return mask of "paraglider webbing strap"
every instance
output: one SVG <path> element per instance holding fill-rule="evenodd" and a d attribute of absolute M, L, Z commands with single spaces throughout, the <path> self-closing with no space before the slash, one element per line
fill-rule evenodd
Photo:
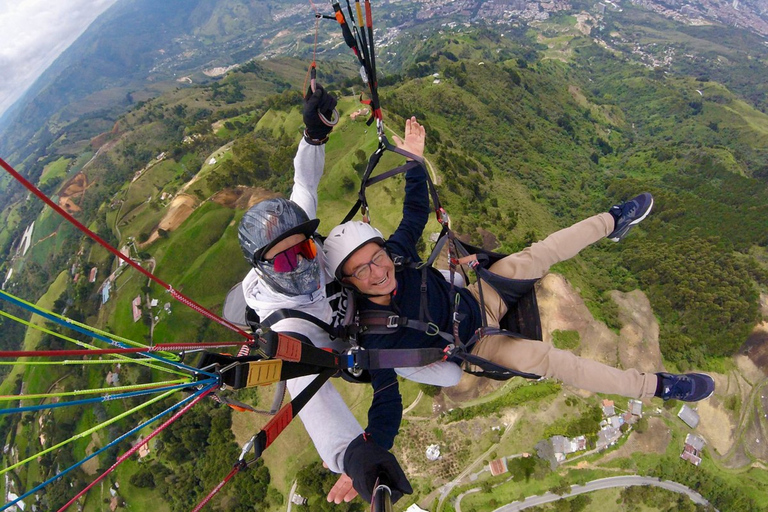
<path fill-rule="evenodd" d="M 304 343 L 292 333 L 275 333 L 271 331 L 262 335 L 260 342 L 261 349 L 256 355 L 236 356 L 206 352 L 198 363 L 199 368 L 208 371 L 218 371 L 223 384 L 232 389 L 240 389 L 267 385 L 294 378 L 317 374 L 329 369 L 335 373 L 353 366 L 354 356 L 339 354 L 313 346 L 309 343 Z"/>
<path fill-rule="evenodd" d="M 247 444 L 240 458 L 234 465 L 232 469 L 224 478 L 191 512 L 198 512 L 238 473 L 256 463 L 263 453 L 274 441 L 298 414 L 301 410 L 333 374 L 334 370 L 324 370 L 290 402 L 284 406 L 280 410 Z M 255 457 L 246 462 L 244 458 L 252 443 Z"/>
<path fill-rule="evenodd" d="M 324 349 L 316 347 L 310 343 L 301 341 L 296 333 L 283 333 L 268 331 L 259 337 L 259 348 L 263 355 L 269 358 L 274 358 L 289 362 L 309 364 L 327 368 L 341 369 L 350 367 L 352 362 L 352 356 L 343 355 Z"/>
<path fill-rule="evenodd" d="M 345 217 L 341 223 L 349 222 L 355 215 L 360 208 L 364 218 L 367 222 L 368 204 L 366 194 L 366 189 L 370 186 L 392 177 L 406 172 L 417 165 L 422 165 L 424 168 L 428 190 L 433 204 L 434 210 L 438 215 L 438 222 L 444 223 L 440 216 L 444 211 L 441 205 L 436 188 L 427 171 L 424 159 L 408 153 L 406 156 L 413 159 L 400 166 L 372 177 L 371 175 L 381 155 L 384 150 L 396 150 L 399 149 L 389 145 L 385 137 L 385 143 L 381 143 L 378 150 L 370 157 L 368 167 L 362 178 L 357 200 Z M 403 154 L 398 150 L 398 153 Z"/>
<path fill-rule="evenodd" d="M 541 378 L 539 375 L 520 371 L 512 369 L 471 353 L 470 351 L 463 347 L 452 350 L 449 356 L 462 360 L 465 364 L 463 370 L 468 373 L 479 376 L 486 377 L 498 380 L 505 380 L 517 376 L 529 379 L 537 380 Z M 472 347 L 480 336 L 497 335 L 512 337 L 521 337 L 518 333 L 496 328 L 488 328 L 479 330 L 467 344 L 466 346 Z M 481 371 L 475 371 L 468 365 L 472 365 L 481 368 Z"/>
<path fill-rule="evenodd" d="M 431 322 L 423 321 L 405 317 L 396 314 L 392 311 L 378 310 L 360 311 L 358 320 L 361 334 L 394 334 L 398 328 L 405 327 L 420 331 L 430 336 L 438 336 L 450 343 L 454 342 L 452 334 L 441 331 L 437 325 Z"/>
<path fill-rule="evenodd" d="M 315 379 L 306 387 L 290 402 L 281 408 L 279 412 L 270 420 L 256 436 L 254 446 L 255 458 L 247 463 L 250 467 L 274 441 L 278 436 L 298 414 L 301 410 L 335 372 L 335 370 L 329 369 L 325 369 L 319 373 Z"/>
<path fill-rule="evenodd" d="M 445 360 L 446 356 L 445 351 L 439 348 L 423 348 L 419 349 L 396 349 L 374 350 L 362 350 L 357 353 L 356 362 L 359 368 L 371 370 L 397 368 L 405 368 L 426 366 L 432 363 Z"/>
<path fill-rule="evenodd" d="M 265 354 L 249 356 L 234 356 L 223 354 L 205 353 L 199 364 L 201 368 L 209 369 L 215 366 L 221 369 L 221 380 L 228 388 L 239 389 L 267 385 L 299 377 L 318 374 L 328 370 L 338 371 L 353 369 L 372 370 L 423 366 L 446 359 L 445 350 L 438 348 L 406 349 L 358 349 L 349 354 L 340 354 L 326 350 L 301 342 L 292 336 L 277 332 L 278 345 L 282 343 L 282 348 L 269 351 L 274 354 L 265 359 Z"/>

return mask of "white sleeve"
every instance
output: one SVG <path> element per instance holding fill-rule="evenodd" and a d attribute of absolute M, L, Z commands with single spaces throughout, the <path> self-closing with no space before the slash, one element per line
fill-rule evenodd
<path fill-rule="evenodd" d="M 290 199 L 300 206 L 307 214 L 310 220 L 317 218 L 317 206 L 318 202 L 317 191 L 318 185 L 323 173 L 325 158 L 325 145 L 310 145 L 302 137 L 294 161 L 294 184 Z"/>
<path fill-rule="evenodd" d="M 456 363 L 445 361 L 440 361 L 421 367 L 396 368 L 395 370 L 398 375 L 414 382 L 443 387 L 449 387 L 457 385 L 462 376 L 463 372 L 460 366 Z"/>
<path fill-rule="evenodd" d="M 363 429 L 334 385 L 330 381 L 325 383 L 301 410 L 299 416 L 316 449 L 322 460 L 328 464 L 330 470 L 337 473 L 343 473 L 343 460 L 346 449 L 351 441 L 363 433 Z M 317 347 L 329 347 L 343 351 L 343 345 L 339 346 L 341 342 L 337 340 L 332 341 L 328 338 L 328 334 L 317 326 L 303 320 L 288 318 L 275 323 L 272 327 L 275 332 L 300 333 L 306 337 Z M 297 396 L 316 376 L 311 375 L 288 380 L 286 384 L 291 397 Z M 323 316 L 317 311 L 305 311 L 316 316 Z"/>
<path fill-rule="evenodd" d="M 302 422 L 322 460 L 327 463 L 330 470 L 336 473 L 343 473 L 343 460 L 346 449 L 351 441 L 363 433 L 363 429 L 351 412 L 341 396 L 330 382 L 326 382 L 302 409 L 299 413 Z M 286 384 L 291 397 L 296 397 L 316 376 L 308 376 L 288 380 Z"/>

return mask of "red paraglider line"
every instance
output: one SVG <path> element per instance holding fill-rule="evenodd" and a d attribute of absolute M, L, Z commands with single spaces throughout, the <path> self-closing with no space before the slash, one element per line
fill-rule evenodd
<path fill-rule="evenodd" d="M 185 413 L 193 406 L 209 394 L 214 391 L 215 387 L 212 387 L 204 391 L 165 422 L 149 435 L 118 458 L 114 464 L 81 491 L 62 507 L 57 512 L 63 512 L 99 482 L 112 472 L 116 467 L 127 459 Z"/>
<path fill-rule="evenodd" d="M 45 195 L 41 190 L 26 179 L 9 164 L 0 157 L 0 165 L 26 188 L 78 229 L 120 259 L 140 272 L 148 278 L 170 292 L 173 297 L 199 313 L 246 338 L 249 342 L 253 341 L 253 336 L 188 298 L 163 281 L 134 261 L 120 252 L 80 222 Z"/>

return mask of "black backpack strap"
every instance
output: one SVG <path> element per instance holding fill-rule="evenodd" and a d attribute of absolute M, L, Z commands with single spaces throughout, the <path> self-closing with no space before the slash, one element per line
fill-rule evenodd
<path fill-rule="evenodd" d="M 261 329 L 269 329 L 278 322 L 285 319 L 300 319 L 311 323 L 321 328 L 333 338 L 338 338 L 347 339 L 347 330 L 342 326 L 335 327 L 319 319 L 314 316 L 299 310 L 293 309 L 281 309 L 274 312 L 260 322 Z"/>
<path fill-rule="evenodd" d="M 467 350 L 461 349 L 455 349 L 450 352 L 450 356 L 461 360 L 465 363 L 462 370 L 476 376 L 491 378 L 495 380 L 506 380 L 518 376 L 528 379 L 539 380 L 541 376 L 535 374 L 518 371 L 504 366 L 473 354 Z M 494 335 L 517 336 L 517 334 L 500 329 L 488 329 L 484 332 L 478 334 L 487 335 L 485 334 Z M 468 365 L 473 365 L 481 368 L 481 371 L 476 371 L 469 369 Z M 470 346 L 479 335 L 477 335 L 469 342 Z"/>

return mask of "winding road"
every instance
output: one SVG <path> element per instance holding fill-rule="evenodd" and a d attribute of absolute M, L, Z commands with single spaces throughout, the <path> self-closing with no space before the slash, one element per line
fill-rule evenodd
<path fill-rule="evenodd" d="M 523 502 L 517 501 L 498 508 L 492 512 L 515 512 L 585 493 L 617 487 L 624 488 L 637 485 L 649 485 L 662 488 L 689 496 L 697 504 L 707 505 L 710 503 L 696 492 L 689 488 L 676 482 L 641 476 L 619 476 L 595 480 L 582 485 L 572 485 L 570 493 L 561 496 L 548 492 L 540 496 L 527 497 Z M 457 496 L 456 511 L 461 512 L 460 503 L 461 499 L 467 494 L 478 491 L 478 489 L 473 489 Z"/>

